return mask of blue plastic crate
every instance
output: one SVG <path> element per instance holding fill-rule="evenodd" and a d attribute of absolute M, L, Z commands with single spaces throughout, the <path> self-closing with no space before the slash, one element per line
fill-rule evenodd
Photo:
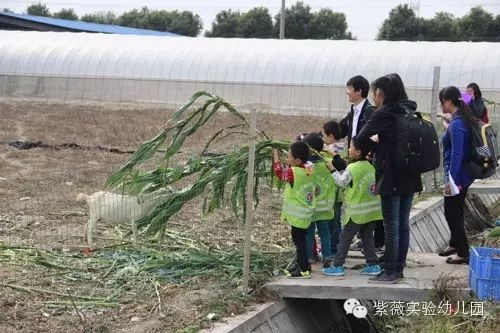
<path fill-rule="evenodd" d="M 479 278 L 470 270 L 469 279 L 469 288 L 473 291 L 477 298 L 481 300 L 485 300 L 500 301 L 500 280 L 485 279 Z"/>
<path fill-rule="evenodd" d="M 470 248 L 469 265 L 470 271 L 478 278 L 483 279 L 487 279 L 496 281 L 500 281 L 500 249 L 495 248 L 477 247 Z"/>
<path fill-rule="evenodd" d="M 470 249 L 469 266 L 469 286 L 476 296 L 481 300 L 489 300 L 500 301 L 500 249 L 481 247 L 474 247 Z"/>

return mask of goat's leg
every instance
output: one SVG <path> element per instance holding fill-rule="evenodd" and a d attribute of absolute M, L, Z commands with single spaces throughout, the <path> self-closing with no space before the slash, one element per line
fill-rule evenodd
<path fill-rule="evenodd" d="M 87 222 L 86 227 L 86 242 L 88 246 L 88 247 L 93 248 L 93 234 L 95 230 L 98 219 L 92 218 Z"/>
<path fill-rule="evenodd" d="M 88 231 L 90 220 L 89 220 L 85 223 L 83 231 L 83 236 L 84 244 L 88 246 Z"/>
<path fill-rule="evenodd" d="M 137 226 L 136 222 L 134 218 L 131 218 L 132 237 L 132 241 L 134 246 L 137 246 L 137 237 L 138 233 Z"/>

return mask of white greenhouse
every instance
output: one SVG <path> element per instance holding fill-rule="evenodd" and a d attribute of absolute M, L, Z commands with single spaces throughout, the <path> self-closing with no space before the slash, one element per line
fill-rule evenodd
<path fill-rule="evenodd" d="M 265 111 L 296 114 L 332 115 L 346 110 L 345 83 L 351 76 L 360 74 L 371 80 L 388 73 L 395 72 L 401 75 L 411 98 L 418 102 L 422 111 L 431 107 L 434 66 L 440 66 L 440 87 L 454 85 L 464 88 L 469 82 L 477 82 L 487 99 L 500 101 L 500 43 L 347 41 L 227 39 L 191 38 L 76 33 L 0 31 L 0 96 L 7 98 L 40 99 L 70 101 L 90 101 L 118 103 L 159 103 L 169 106 L 178 106 L 196 91 L 205 90 L 215 93 L 243 108 L 254 105 Z"/>

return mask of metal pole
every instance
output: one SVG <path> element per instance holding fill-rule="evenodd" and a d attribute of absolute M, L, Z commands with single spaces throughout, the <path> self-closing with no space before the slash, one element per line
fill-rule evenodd
<path fill-rule="evenodd" d="M 434 69 L 433 79 L 432 96 L 431 102 L 430 119 L 433 124 L 437 127 L 437 112 L 438 106 L 437 102 L 439 94 L 440 70 L 440 66 L 435 66 Z M 432 174 L 428 172 L 425 176 L 425 192 L 430 192 L 432 187 L 432 176 L 436 177 L 435 172 Z"/>
<path fill-rule="evenodd" d="M 251 228 L 253 221 L 254 214 L 253 203 L 254 176 L 255 160 L 256 123 L 256 108 L 252 106 L 251 113 L 249 134 L 250 136 L 249 144 L 248 167 L 248 175 L 246 193 L 246 211 L 244 233 L 244 250 L 243 273 L 242 289 L 245 294 L 249 292 L 250 268 L 251 236 Z"/>
<path fill-rule="evenodd" d="M 282 0 L 281 10 L 280 15 L 280 34 L 279 38 L 282 39 L 284 39 L 285 35 L 285 0 Z"/>

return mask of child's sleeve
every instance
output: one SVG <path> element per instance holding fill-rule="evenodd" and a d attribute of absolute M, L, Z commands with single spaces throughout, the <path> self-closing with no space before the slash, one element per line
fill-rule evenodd
<path fill-rule="evenodd" d="M 273 163 L 273 171 L 276 177 L 281 180 L 284 181 L 291 183 L 293 182 L 293 173 L 292 169 L 288 167 L 284 167 L 279 161 Z"/>
<path fill-rule="evenodd" d="M 352 175 L 349 170 L 348 171 L 347 169 L 342 172 L 337 171 L 332 174 L 332 177 L 336 185 L 340 187 L 344 188 L 348 187 L 352 180 Z"/>
<path fill-rule="evenodd" d="M 347 162 L 338 155 L 335 155 L 333 158 L 332 163 L 334 167 L 337 171 L 341 171 L 345 170 L 347 166 Z"/>

